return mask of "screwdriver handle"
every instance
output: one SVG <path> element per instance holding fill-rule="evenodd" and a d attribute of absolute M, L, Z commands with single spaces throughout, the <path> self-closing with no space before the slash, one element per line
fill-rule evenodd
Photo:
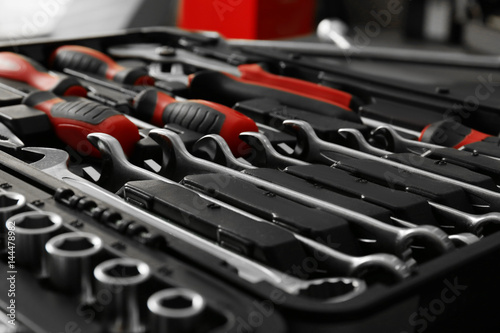
<path fill-rule="evenodd" d="M 148 75 L 147 70 L 141 67 L 137 68 L 126 68 L 118 64 L 111 58 L 103 53 L 93 49 L 81 46 L 73 45 L 66 45 L 58 48 L 53 52 L 50 58 L 50 63 L 53 68 L 62 71 L 67 68 L 82 72 L 98 75 L 122 84 L 135 85 L 154 85 L 154 79 Z"/>
<path fill-rule="evenodd" d="M 34 60 L 28 58 L 12 52 L 0 52 L 0 77 L 12 80 L 23 82 L 31 86 L 40 90 L 51 91 L 55 94 L 65 96 L 79 96 L 84 97 L 87 95 L 87 91 L 75 78 L 69 77 L 61 78 L 57 76 L 49 74 L 45 68 Z"/>
<path fill-rule="evenodd" d="M 458 149 L 469 144 L 482 141 L 492 136 L 488 134 L 480 132 L 471 128 L 465 126 L 460 123 L 450 119 L 446 119 L 442 121 L 430 124 L 424 128 L 419 138 L 419 141 L 436 144 L 447 147 L 452 147 Z"/>
<path fill-rule="evenodd" d="M 241 132 L 250 131 L 258 132 L 258 128 L 254 121 L 246 116 L 228 107 L 218 104 L 202 100 L 178 101 L 165 93 L 152 89 L 147 89 L 140 93 L 134 100 L 135 109 L 137 113 L 137 118 L 161 127 L 167 124 L 177 124 L 190 130 L 204 134 L 218 134 L 224 138 L 235 155 L 240 156 L 247 146 L 240 140 L 239 135 Z"/>
<path fill-rule="evenodd" d="M 193 74 L 189 76 L 189 82 L 190 90 L 193 96 L 222 104 L 231 107 L 237 103 L 243 101 L 258 98 L 269 98 L 278 101 L 282 104 L 292 107 L 331 117 L 358 123 L 362 123 L 361 118 L 347 107 L 306 93 L 299 93 L 296 91 L 257 82 L 250 82 L 241 78 L 230 74 L 214 71 L 207 70 Z"/>
<path fill-rule="evenodd" d="M 293 91 L 298 94 L 310 96 L 312 98 L 321 99 L 327 102 L 334 103 L 347 108 L 351 108 L 351 102 L 353 102 L 353 97 L 351 94 L 335 89 L 299 79 L 283 76 L 273 74 L 266 71 L 258 64 L 245 64 L 237 66 L 241 74 L 240 79 L 249 82 L 264 84 L 270 86 L 279 87 L 286 90 Z"/>
<path fill-rule="evenodd" d="M 100 153 L 87 139 L 88 134 L 96 132 L 106 133 L 114 137 L 120 142 L 125 153 L 130 154 L 134 148 L 135 144 L 140 138 L 137 127 L 124 116 L 114 109 L 83 99 L 78 99 L 74 101 L 66 101 L 58 97 L 51 92 L 41 91 L 29 93 L 24 99 L 23 103 L 28 106 L 35 108 L 47 114 L 50 121 L 58 138 L 82 155 L 87 156 L 99 157 Z"/>

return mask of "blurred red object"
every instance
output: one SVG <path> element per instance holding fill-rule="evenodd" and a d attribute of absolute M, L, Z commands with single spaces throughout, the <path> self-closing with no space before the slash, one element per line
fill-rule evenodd
<path fill-rule="evenodd" d="M 178 27 L 190 30 L 205 30 L 216 31 L 228 38 L 259 39 L 276 39 L 293 37 L 310 33 L 314 30 L 316 0 L 181 0 Z"/>

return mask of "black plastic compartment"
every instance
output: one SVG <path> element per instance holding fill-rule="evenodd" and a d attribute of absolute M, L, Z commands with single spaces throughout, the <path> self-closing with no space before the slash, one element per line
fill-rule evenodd
<path fill-rule="evenodd" d="M 166 265 L 173 274 L 167 278 L 202 288 L 208 297 L 214 300 L 215 307 L 227 309 L 233 314 L 233 321 L 218 331 L 251 332 L 455 332 L 486 332 L 497 331 L 500 326 L 497 302 L 500 296 L 500 266 L 497 261 L 500 256 L 500 234 L 493 234 L 472 245 L 442 256 L 419 266 L 418 273 L 413 277 L 394 286 L 375 285 L 355 299 L 338 304 L 326 304 L 309 299 L 280 294 L 278 290 L 265 283 L 251 284 L 242 280 L 216 260 L 208 255 L 171 239 L 172 250 L 176 257 L 175 264 L 168 260 Z M 32 193 L 34 186 L 47 195 L 43 198 L 51 209 L 60 210 L 84 220 L 84 227 L 123 243 L 136 255 L 150 255 L 151 262 L 165 259 L 155 257 L 155 252 L 140 245 L 137 241 L 120 235 L 115 231 L 51 199 L 57 187 L 69 188 L 77 194 L 80 190 L 59 182 L 0 152 L 0 169 L 5 180 L 12 183 L 23 192 Z M 0 44 L 0 51 L 16 51 L 43 63 L 54 48 L 66 44 L 80 44 L 103 51 L 110 45 L 139 42 L 149 43 L 153 42 L 176 46 L 180 39 L 186 38 L 210 45 L 214 39 L 166 28 L 145 28 L 110 35 L 68 40 L 44 40 L 27 42 L 16 45 Z M 42 291 L 27 277 L 18 282 L 26 286 L 24 297 L 30 300 L 30 304 L 44 306 L 52 311 L 46 313 L 28 311 L 25 318 L 38 322 L 68 322 L 69 312 L 58 312 L 51 309 L 68 306 L 65 302 Z M 486 105 L 484 114 L 489 119 L 497 119 Z M 5 279 L 2 279 L 1 290 L 6 291 Z M 0 299 L 3 303 L 6 295 L 2 292 Z M 327 75 L 322 78 L 326 81 L 333 80 Z M 108 207 L 120 212 L 120 207 Z M 93 332 L 91 327 L 84 332 Z"/>

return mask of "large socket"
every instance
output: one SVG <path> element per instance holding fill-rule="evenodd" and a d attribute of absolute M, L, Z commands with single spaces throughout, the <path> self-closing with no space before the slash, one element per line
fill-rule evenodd
<path fill-rule="evenodd" d="M 94 268 L 94 276 L 97 281 L 97 287 L 98 293 L 104 290 L 108 291 L 112 298 L 104 306 L 104 310 L 102 316 L 102 322 L 106 332 L 118 333 L 121 332 L 130 332 L 139 333 L 145 331 L 145 327 L 140 314 L 140 310 L 138 302 L 138 292 L 137 287 L 148 279 L 150 275 L 150 267 L 144 262 L 136 259 L 124 258 L 106 260 Z"/>
<path fill-rule="evenodd" d="M 30 211 L 17 214 L 9 218 L 5 224 L 7 228 L 15 226 L 16 240 L 16 261 L 19 266 L 26 268 L 35 272 L 35 274 L 45 275 L 46 263 L 46 254 L 44 250 L 46 244 L 51 237 L 61 228 L 63 221 L 60 215 L 51 212 L 35 211 Z"/>
<path fill-rule="evenodd" d="M 93 302 L 92 265 L 92 257 L 98 253 L 102 248 L 102 240 L 97 236 L 91 233 L 73 232 L 58 235 L 52 238 L 46 243 L 45 248 L 48 254 L 48 277 L 51 284 L 54 288 L 64 293 L 80 295 L 81 301 L 84 303 L 89 304 Z"/>
<path fill-rule="evenodd" d="M 7 219 L 19 212 L 25 207 L 26 203 L 26 199 L 24 195 L 15 192 L 1 191 L 0 194 L 0 216 L 1 222 L 0 233 L 5 233 L 5 223 Z"/>

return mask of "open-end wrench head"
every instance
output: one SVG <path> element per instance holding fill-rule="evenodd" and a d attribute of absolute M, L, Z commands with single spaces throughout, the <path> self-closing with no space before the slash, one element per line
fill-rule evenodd
<path fill-rule="evenodd" d="M 155 129 L 150 131 L 149 135 L 154 141 L 158 143 L 163 153 L 163 158 L 161 168 L 159 172 L 161 175 L 175 181 L 181 181 L 186 175 L 193 174 L 219 172 L 222 170 L 229 170 L 229 169 L 209 161 L 198 158 L 189 153 L 182 140 L 178 134 L 167 129 Z"/>
<path fill-rule="evenodd" d="M 103 133 L 92 133 L 87 136 L 88 140 L 100 151 L 102 159 L 104 163 L 104 167 L 108 167 L 113 168 L 127 163 L 128 161 L 122 148 L 120 144 L 117 139 L 107 134 Z"/>
<path fill-rule="evenodd" d="M 311 151 L 317 147 L 315 143 L 320 141 L 316 134 L 314 130 L 310 124 L 304 121 L 300 120 L 291 119 L 283 121 L 283 125 L 288 131 L 292 132 L 296 135 L 297 141 L 294 151 L 294 155 L 299 158 L 303 159 L 309 157 L 307 156 L 318 154 L 320 151 Z"/>
<path fill-rule="evenodd" d="M 380 126 L 371 131 L 370 136 L 376 138 L 383 139 L 384 149 L 393 152 L 401 152 L 402 147 L 400 142 L 397 138 L 397 134 L 395 130 L 388 126 Z"/>
<path fill-rule="evenodd" d="M 410 152 L 416 154 L 421 155 L 427 152 L 432 149 L 441 148 L 440 146 L 413 140 L 410 140 L 401 136 L 395 129 L 389 126 L 379 126 L 371 132 L 372 137 L 379 137 L 383 138 L 386 145 L 385 149 L 395 153 L 405 153 Z"/>
<path fill-rule="evenodd" d="M 149 132 L 149 137 L 159 144 L 159 145 L 162 150 L 162 159 L 161 168 L 159 172 L 162 175 L 168 178 L 174 179 L 174 176 L 181 167 L 187 162 L 183 157 L 184 155 L 189 153 L 179 136 L 175 133 L 167 129 L 154 129 Z"/>
<path fill-rule="evenodd" d="M 118 140 L 110 135 L 103 133 L 92 133 L 87 136 L 87 139 L 101 152 L 102 165 L 101 174 L 96 183 L 111 191 L 116 191 L 124 185 L 128 180 L 137 180 L 142 179 L 137 176 L 131 163 L 127 159 L 125 154 Z"/>
<path fill-rule="evenodd" d="M 24 147 L 24 144 L 7 126 L 2 123 L 0 123 L 0 147 L 2 147 L 16 150 L 21 148 Z"/>
<path fill-rule="evenodd" d="M 362 152 L 381 157 L 387 155 L 388 153 L 387 151 L 374 147 L 368 143 L 363 135 L 359 130 L 350 128 L 345 128 L 340 130 L 339 128 L 338 133 L 347 140 L 352 148 Z"/>
<path fill-rule="evenodd" d="M 249 163 L 244 163 L 235 158 L 225 140 L 220 136 L 216 134 L 210 134 L 202 137 L 193 145 L 193 152 L 195 156 L 200 157 L 235 170 L 241 171 L 242 170 L 255 168 Z"/>
<path fill-rule="evenodd" d="M 59 149 L 40 147 L 29 147 L 21 149 L 23 151 L 43 156 L 40 160 L 32 163 L 30 165 L 40 170 L 45 170 L 55 168 L 62 168 L 67 169 L 67 164 L 69 160 L 69 155 L 66 151 Z"/>
<path fill-rule="evenodd" d="M 242 140 L 252 147 L 252 151 L 250 159 L 253 164 L 259 167 L 265 167 L 283 169 L 289 166 L 300 165 L 307 165 L 309 163 L 281 155 L 272 145 L 269 139 L 264 134 L 257 132 L 242 132 L 239 136 L 241 140 Z"/>

